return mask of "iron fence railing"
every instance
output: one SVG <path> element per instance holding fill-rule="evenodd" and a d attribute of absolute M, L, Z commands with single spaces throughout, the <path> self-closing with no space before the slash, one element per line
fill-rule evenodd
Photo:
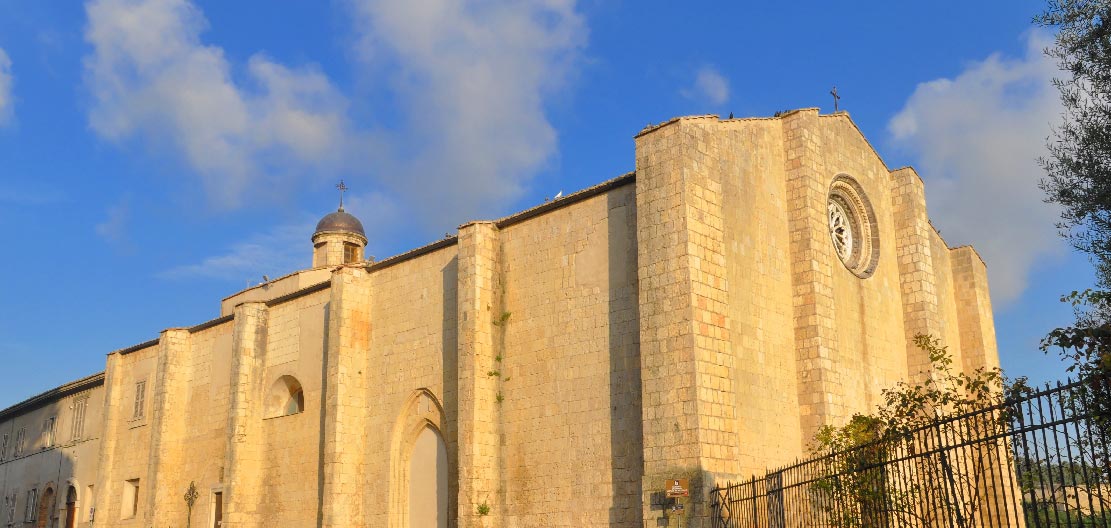
<path fill-rule="evenodd" d="M 711 496 L 714 526 L 722 528 L 867 527 L 991 527 L 1027 527 L 1038 528 L 1111 526 L 1111 380 L 1103 377 L 1048 386 L 976 411 L 943 418 L 894 438 L 835 453 L 810 458 L 744 481 L 713 489 Z"/>

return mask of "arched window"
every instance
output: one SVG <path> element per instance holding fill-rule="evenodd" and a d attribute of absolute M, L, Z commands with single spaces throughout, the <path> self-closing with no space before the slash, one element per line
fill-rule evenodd
<path fill-rule="evenodd" d="M 272 385 L 267 398 L 267 417 L 286 416 L 303 412 L 305 406 L 303 389 L 298 380 L 292 376 L 283 375 Z"/>

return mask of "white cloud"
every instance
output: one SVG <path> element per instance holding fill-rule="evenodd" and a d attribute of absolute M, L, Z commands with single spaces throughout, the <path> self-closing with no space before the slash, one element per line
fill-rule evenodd
<path fill-rule="evenodd" d="M 557 152 L 557 134 L 545 114 L 544 104 L 568 82 L 586 39 L 586 28 L 572 0 L 492 1 L 435 0 L 416 2 L 405 0 L 352 0 L 359 37 L 358 52 L 372 69 L 380 69 L 390 74 L 406 118 L 400 145 L 395 145 L 389 159 L 378 160 L 391 188 L 414 203 L 415 212 L 437 227 L 453 226 L 483 214 L 520 196 L 529 179 L 546 165 Z"/>
<path fill-rule="evenodd" d="M 200 262 L 175 267 L 160 273 L 160 277 L 168 279 L 180 279 L 203 278 L 227 280 L 249 280 L 260 283 L 263 274 L 275 278 L 295 270 L 309 267 L 311 255 L 310 237 L 315 224 L 307 216 L 305 221 L 276 227 L 267 232 L 254 235 L 243 241 L 235 243 L 221 253 L 203 258 Z"/>
<path fill-rule="evenodd" d="M 111 207 L 107 211 L 107 218 L 93 227 L 97 235 L 109 242 L 115 244 L 125 246 L 129 245 L 126 230 L 128 221 L 130 217 L 130 209 L 129 200 L 126 198 L 119 203 Z"/>
<path fill-rule="evenodd" d="M 997 54 L 971 64 L 953 79 L 939 79 L 920 84 L 888 126 L 895 144 L 907 148 L 918 156 L 917 167 L 926 183 L 931 218 L 950 245 L 973 244 L 987 262 L 993 297 L 1002 306 L 1016 299 L 1026 287 L 1033 264 L 1061 252 L 1064 246 L 1056 235 L 1057 210 L 1043 202 L 1043 194 L 1036 185 L 1043 174 L 1035 159 L 1045 151 L 1045 140 L 1062 112 L 1057 92 L 1050 82 L 1058 68 L 1041 51 L 1051 43 L 1045 34 L 1030 32 L 1024 58 L 1009 58 Z"/>
<path fill-rule="evenodd" d="M 687 98 L 695 101 L 718 105 L 725 103 L 729 98 L 729 82 L 721 73 L 711 66 L 703 66 L 696 72 L 693 84 L 680 90 L 680 94 Z"/>
<path fill-rule="evenodd" d="M 157 275 L 165 279 L 183 279 L 202 278 L 239 281 L 243 280 L 260 281 L 263 274 L 275 278 L 297 270 L 308 268 L 311 264 L 312 252 L 311 236 L 320 217 L 306 213 L 294 222 L 277 226 L 265 232 L 256 234 L 231 245 L 222 252 L 202 258 L 197 262 L 180 266 L 163 271 Z M 394 201 L 378 192 L 352 196 L 345 200 L 345 210 L 356 216 L 363 223 L 369 242 L 366 255 L 371 257 L 385 232 L 392 227 L 399 212 Z"/>
<path fill-rule="evenodd" d="M 153 139 L 168 145 L 198 173 L 212 202 L 225 208 L 237 205 L 248 185 L 264 179 L 295 177 L 342 165 L 352 153 L 354 140 L 345 116 L 347 101 L 315 67 L 289 68 L 260 55 L 251 56 L 246 67 L 248 83 L 237 84 L 222 48 L 203 44 L 199 37 L 207 24 L 202 13 L 188 0 L 93 0 L 86 5 L 88 24 L 85 37 L 94 50 L 85 60 L 86 78 L 93 100 L 89 122 L 96 133 L 109 140 L 122 141 L 133 138 Z"/>
<path fill-rule="evenodd" d="M 4 50 L 0 47 L 0 126 L 5 125 L 11 121 L 13 114 L 13 76 L 11 70 L 11 60 Z"/>

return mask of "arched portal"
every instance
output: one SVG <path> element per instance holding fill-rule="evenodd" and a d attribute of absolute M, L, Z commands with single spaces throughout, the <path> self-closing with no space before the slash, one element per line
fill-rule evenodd
<path fill-rule="evenodd" d="M 77 491 L 75 487 L 71 485 L 68 489 L 66 501 L 66 513 L 65 528 L 75 528 L 76 524 L 76 515 Z"/>
<path fill-rule="evenodd" d="M 447 528 L 448 523 L 448 506 L 449 502 L 448 479 L 448 457 L 446 445 L 440 435 L 430 426 L 426 426 L 421 431 L 414 442 L 409 462 L 409 527 Z"/>
<path fill-rule="evenodd" d="M 442 405 L 429 389 L 416 389 L 403 405 L 391 433 L 389 503 L 388 528 L 436 528 L 454 525 L 457 518 L 456 494 L 457 464 L 456 444 Z"/>
<path fill-rule="evenodd" d="M 51 518 L 54 512 L 56 500 L 55 493 L 52 487 L 48 487 L 40 498 L 38 511 L 36 518 L 36 528 L 47 528 L 53 525 Z"/>

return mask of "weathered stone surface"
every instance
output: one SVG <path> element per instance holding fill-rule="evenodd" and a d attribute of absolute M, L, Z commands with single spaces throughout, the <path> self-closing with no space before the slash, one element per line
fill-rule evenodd
<path fill-rule="evenodd" d="M 691 478 L 690 517 L 705 516 L 709 488 L 802 456 L 815 430 L 872 407 L 884 386 L 921 376 L 928 363 L 910 339 L 922 331 L 939 337 L 966 369 L 998 365 L 986 267 L 971 248 L 948 248 L 926 216 L 924 189 L 913 169 L 889 170 L 846 115 L 802 110 L 767 119 L 679 118 L 641 132 L 636 139 L 636 173 L 501 220 L 467 223 L 452 237 L 380 263 L 345 262 L 344 242 L 362 247 L 365 240 L 349 233 L 328 233 L 315 239 L 314 266 L 225 298 L 220 318 L 192 328 L 166 329 L 158 340 L 108 354 L 106 372 L 0 412 L 0 436 L 10 436 L 0 464 L 0 497 L 16 496 L 16 519 L 24 519 L 28 490 L 54 489 L 63 519 L 67 489 L 76 489 L 77 525 L 98 527 L 185 526 L 189 512 L 183 496 L 191 481 L 200 491 L 189 522 L 211 527 L 219 493 L 224 526 L 409 527 L 411 505 L 432 495 L 413 494 L 409 470 L 415 439 L 431 427 L 448 453 L 445 518 L 462 527 L 621 526 L 668 523 L 656 498 L 666 478 Z M 829 235 L 829 192 L 835 178 L 850 178 L 874 212 L 875 269 L 862 274 L 843 265 Z M 83 434 L 71 435 L 78 400 L 87 402 Z M 57 427 L 54 445 L 44 445 L 42 427 L 53 416 Z M 126 487 L 138 482 L 138 499 L 132 513 Z M 26 448 L 15 455 L 15 436 L 24 429 Z"/>

